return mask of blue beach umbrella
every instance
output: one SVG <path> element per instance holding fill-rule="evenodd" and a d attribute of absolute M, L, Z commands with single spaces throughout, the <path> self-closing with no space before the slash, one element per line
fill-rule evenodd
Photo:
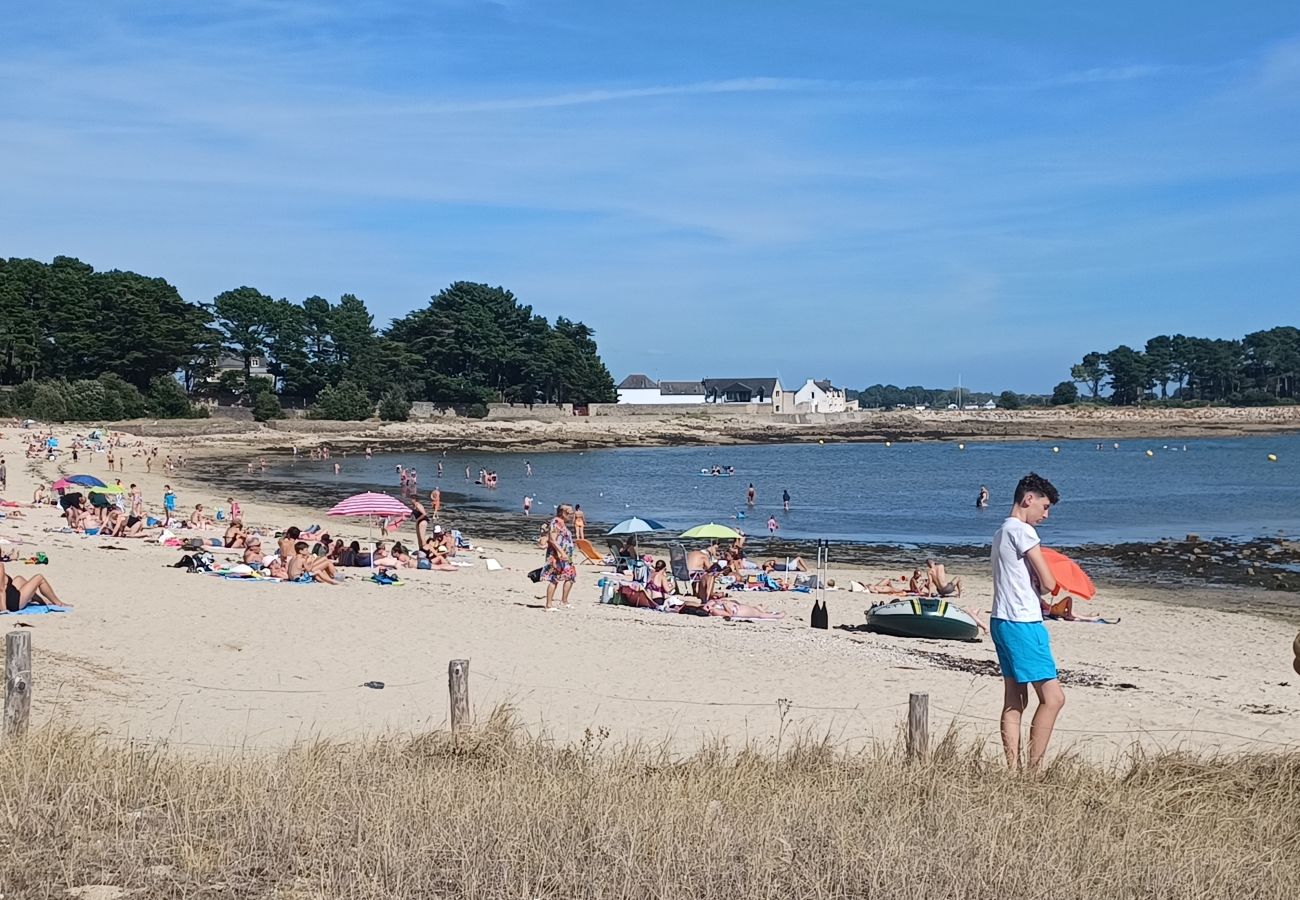
<path fill-rule="evenodd" d="M 621 522 L 614 526 L 607 534 L 614 535 L 647 533 L 656 531 L 665 530 L 665 526 L 656 521 L 637 517 L 632 517 Z"/>
<path fill-rule="evenodd" d="M 104 487 L 106 483 L 92 476 L 83 474 L 70 476 L 66 480 L 72 483 L 88 487 Z"/>
<path fill-rule="evenodd" d="M 637 517 L 632 517 L 617 524 L 610 530 L 609 535 L 620 535 L 625 534 L 634 535 L 663 530 L 667 527 L 656 521 Z"/>

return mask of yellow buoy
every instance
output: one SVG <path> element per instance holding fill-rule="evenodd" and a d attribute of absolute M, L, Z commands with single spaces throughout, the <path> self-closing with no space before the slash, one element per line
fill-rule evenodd
<path fill-rule="evenodd" d="M 1052 451 L 1054 453 L 1059 453 L 1060 451 L 1059 447 L 1057 446 L 1053 446 Z"/>
<path fill-rule="evenodd" d="M 1148 457 L 1152 457 L 1154 456 L 1154 452 L 1152 450 L 1147 450 L 1144 454 Z"/>
<path fill-rule="evenodd" d="M 1273 462 L 1277 462 L 1277 456 L 1274 454 L 1268 454 L 1267 457 L 1268 461 Z"/>
<path fill-rule="evenodd" d="M 825 442 L 824 439 L 819 439 L 819 445 L 824 445 Z"/>

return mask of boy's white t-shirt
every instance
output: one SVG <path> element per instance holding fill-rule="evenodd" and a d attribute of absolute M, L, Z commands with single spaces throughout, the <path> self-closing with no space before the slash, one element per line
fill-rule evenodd
<path fill-rule="evenodd" d="M 1028 524 L 1014 517 L 1008 517 L 994 535 L 991 554 L 993 589 L 992 618 L 1016 622 L 1042 622 L 1042 615 L 1039 594 L 1034 585 L 1029 564 L 1025 559 L 1025 554 L 1040 543 L 1036 530 Z"/>

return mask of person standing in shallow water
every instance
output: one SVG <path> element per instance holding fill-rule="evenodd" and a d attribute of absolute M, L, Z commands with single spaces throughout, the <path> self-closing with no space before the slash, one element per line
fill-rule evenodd
<path fill-rule="evenodd" d="M 785 512 L 789 512 L 790 506 L 790 502 L 791 498 L 787 488 L 783 492 L 783 509 Z"/>
<path fill-rule="evenodd" d="M 749 483 L 747 490 L 747 506 L 754 507 L 756 500 L 756 490 L 753 483 Z"/>
<path fill-rule="evenodd" d="M 1059 492 L 1050 482 L 1031 472 L 1018 482 L 1011 511 L 993 537 L 991 556 L 993 591 L 993 605 L 989 629 L 996 650 L 1004 682 L 1004 700 L 1000 719 L 1002 740 L 1009 767 L 1019 766 L 1022 719 L 1028 700 L 1028 688 L 1032 683 L 1039 702 L 1030 725 L 1028 766 L 1037 767 L 1044 756 L 1058 716 L 1065 703 L 1042 614 L 1040 594 L 1057 594 L 1058 585 L 1043 555 L 1035 527 L 1047 519 L 1051 505 L 1059 501 Z"/>
<path fill-rule="evenodd" d="M 977 498 L 976 508 L 988 508 L 990 497 L 987 487 L 981 484 Z"/>

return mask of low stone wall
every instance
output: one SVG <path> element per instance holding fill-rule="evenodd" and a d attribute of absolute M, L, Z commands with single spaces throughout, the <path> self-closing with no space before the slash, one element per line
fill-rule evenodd
<path fill-rule="evenodd" d="M 531 408 L 526 405 L 513 405 L 504 404 L 489 404 L 487 419 L 499 421 L 519 420 L 536 421 L 565 421 L 573 418 L 573 408 L 571 404 L 564 404 L 559 406 L 549 405 L 535 405 Z"/>
<path fill-rule="evenodd" d="M 458 418 L 458 414 L 454 409 L 427 401 L 416 401 L 411 404 L 410 419 Z"/>
<path fill-rule="evenodd" d="M 772 406 L 765 404 L 740 404 L 705 403 L 701 404 L 589 404 L 588 414 L 593 417 L 641 417 L 672 418 L 680 416 L 724 416 L 728 417 L 745 416 L 773 416 Z"/>
<path fill-rule="evenodd" d="M 356 434 L 370 430 L 377 431 L 385 426 L 374 418 L 363 422 L 355 421 L 344 421 L 298 418 L 288 418 L 266 423 L 277 432 L 304 434 L 338 434 L 345 433 Z"/>

